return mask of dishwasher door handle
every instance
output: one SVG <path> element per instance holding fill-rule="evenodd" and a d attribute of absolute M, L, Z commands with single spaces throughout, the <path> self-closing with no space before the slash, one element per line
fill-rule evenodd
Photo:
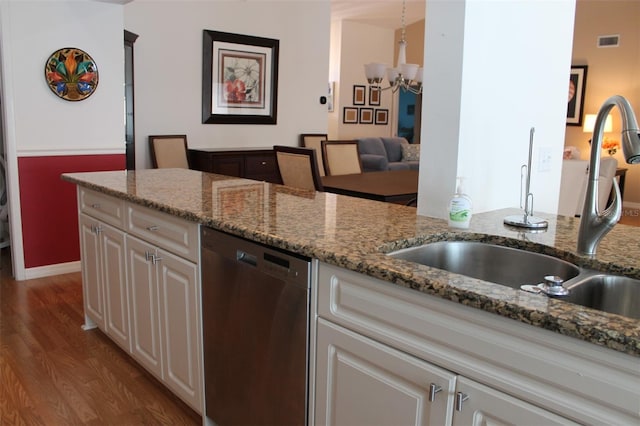
<path fill-rule="evenodd" d="M 242 250 L 237 250 L 236 257 L 237 260 L 255 267 L 257 266 L 257 259 L 255 255 L 252 255 Z"/>

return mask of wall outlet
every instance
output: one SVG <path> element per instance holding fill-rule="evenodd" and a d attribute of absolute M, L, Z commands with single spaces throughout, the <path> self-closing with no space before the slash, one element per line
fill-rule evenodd
<path fill-rule="evenodd" d="M 540 147 L 539 151 L 538 172 L 548 172 L 551 170 L 552 160 L 552 149 L 549 147 Z"/>

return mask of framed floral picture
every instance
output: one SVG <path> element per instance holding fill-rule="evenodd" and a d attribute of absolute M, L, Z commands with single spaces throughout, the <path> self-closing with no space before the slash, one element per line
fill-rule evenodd
<path fill-rule="evenodd" d="M 582 121 L 586 86 L 587 66 L 572 66 L 570 73 L 568 100 L 567 117 L 566 124 L 573 126 L 582 126 Z"/>
<path fill-rule="evenodd" d="M 238 34 L 204 30 L 203 39 L 202 124 L 277 124 L 277 97 L 279 40 Z"/>

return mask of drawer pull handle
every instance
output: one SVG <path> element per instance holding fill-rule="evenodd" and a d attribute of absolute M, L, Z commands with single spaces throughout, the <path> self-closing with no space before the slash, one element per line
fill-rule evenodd
<path fill-rule="evenodd" d="M 442 387 L 437 385 L 433 383 L 430 384 L 429 392 L 429 396 L 428 398 L 429 402 L 433 402 L 435 399 L 436 394 L 442 391 Z"/>
<path fill-rule="evenodd" d="M 97 225 L 91 225 L 91 231 L 97 235 L 99 235 L 103 230 L 102 226 L 99 224 Z"/>
<path fill-rule="evenodd" d="M 156 265 L 159 261 L 163 260 L 161 259 L 163 258 L 157 255 L 152 255 L 152 264 Z"/>
<path fill-rule="evenodd" d="M 98 209 L 100 208 L 100 204 L 98 203 L 93 203 L 95 204 L 91 204 L 90 207 L 94 209 Z"/>
<path fill-rule="evenodd" d="M 263 166 L 267 164 L 267 162 L 266 161 L 262 161 L 261 164 L 262 166 L 263 164 Z"/>
<path fill-rule="evenodd" d="M 457 392 L 456 394 L 455 407 L 456 411 L 462 411 L 463 402 L 467 401 L 469 399 L 469 395 L 465 394 L 461 392 Z"/>
<path fill-rule="evenodd" d="M 146 228 L 149 231 L 153 232 L 159 230 L 159 226 L 155 225 L 153 225 Z"/>
<path fill-rule="evenodd" d="M 145 251 L 145 257 L 146 261 L 148 261 L 152 259 L 153 255 L 151 252 L 147 251 Z"/>

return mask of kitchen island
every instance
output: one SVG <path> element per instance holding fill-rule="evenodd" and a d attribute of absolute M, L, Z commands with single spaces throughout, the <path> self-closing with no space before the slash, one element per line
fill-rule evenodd
<path fill-rule="evenodd" d="M 450 229 L 444 220 L 418 216 L 413 208 L 331 194 L 299 190 L 278 185 L 187 170 L 163 170 L 125 171 L 64 174 L 63 179 L 84 188 L 192 222 L 210 227 L 254 241 L 316 259 L 320 267 L 337 268 L 402 290 L 404 295 L 424 295 L 475 311 L 479 311 L 503 322 L 549 332 L 548 337 L 611 358 L 611 364 L 622 363 L 638 374 L 640 363 L 640 320 L 614 315 L 534 294 L 391 258 L 384 253 L 394 250 L 440 240 L 472 240 L 496 243 L 552 255 L 584 267 L 640 278 L 640 228 L 618 225 L 601 241 L 596 259 L 578 256 L 575 251 L 579 219 L 535 213 L 549 221 L 548 231 L 540 233 L 528 233 L 503 225 L 503 218 L 521 211 L 508 209 L 474 215 L 469 230 Z M 632 391 L 630 398 L 640 393 L 636 387 L 626 385 L 620 391 Z M 629 411 L 638 415 L 637 400 Z M 412 350 L 408 344 L 405 350 L 419 356 L 418 349 Z"/>

